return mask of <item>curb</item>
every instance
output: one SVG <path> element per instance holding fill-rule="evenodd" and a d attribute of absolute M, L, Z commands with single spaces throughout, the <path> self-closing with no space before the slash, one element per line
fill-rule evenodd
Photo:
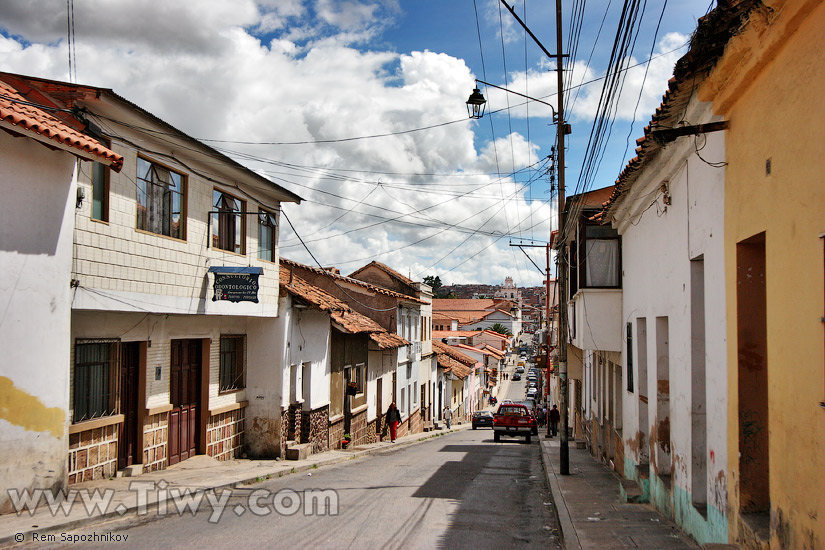
<path fill-rule="evenodd" d="M 256 472 L 256 475 L 220 484 L 210 486 L 201 490 L 205 492 L 236 488 L 253 483 L 259 483 L 269 480 L 263 478 L 279 474 L 283 477 L 349 461 L 359 457 L 387 454 L 438 437 L 458 431 L 465 430 L 471 425 L 468 423 L 453 427 L 449 430 L 442 430 L 405 441 L 378 447 L 344 451 L 348 455 L 327 458 L 319 461 L 288 467 L 289 461 L 278 461 L 278 467 L 264 472 Z M 32 534 L 36 533 L 40 535 L 53 534 L 77 529 L 86 525 L 101 523 L 111 519 L 126 519 L 127 514 L 136 510 L 140 507 L 136 504 L 125 507 L 126 511 L 121 514 L 113 510 L 102 514 L 78 519 L 68 520 L 64 523 L 42 528 L 31 528 L 27 530 L 22 530 L 12 535 L 0 535 L 0 548 L 8 548 L 32 542 Z M 160 502 L 171 502 L 174 498 L 170 495 L 164 501 L 158 500 L 144 505 L 147 512 L 158 509 Z M 23 542 L 15 539 L 23 534 Z M 324 453 L 318 453 L 317 457 L 322 457 Z M 24 511 L 19 516 L 29 513 Z M 32 521 L 36 521 L 35 517 L 31 516 Z M 134 480 L 140 480 L 138 475 Z"/>
<path fill-rule="evenodd" d="M 554 509 L 559 525 L 563 547 L 567 550 L 581 550 L 582 548 L 561 491 L 557 476 L 548 455 L 551 449 L 549 442 L 540 440 L 541 454 L 547 480 L 550 487 L 554 503 Z"/>

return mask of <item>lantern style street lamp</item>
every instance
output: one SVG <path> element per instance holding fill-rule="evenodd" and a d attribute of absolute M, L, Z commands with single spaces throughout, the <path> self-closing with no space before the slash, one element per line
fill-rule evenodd
<path fill-rule="evenodd" d="M 466 103 L 468 114 L 471 119 L 479 119 L 483 117 L 486 104 L 486 100 L 478 88 L 475 88 Z"/>

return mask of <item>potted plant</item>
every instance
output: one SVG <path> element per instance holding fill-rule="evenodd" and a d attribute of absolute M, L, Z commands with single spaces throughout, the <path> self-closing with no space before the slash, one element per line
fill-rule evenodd
<path fill-rule="evenodd" d="M 344 433 L 343 436 L 341 443 L 343 449 L 346 449 L 350 443 L 352 439 L 351 435 L 348 433 Z"/>

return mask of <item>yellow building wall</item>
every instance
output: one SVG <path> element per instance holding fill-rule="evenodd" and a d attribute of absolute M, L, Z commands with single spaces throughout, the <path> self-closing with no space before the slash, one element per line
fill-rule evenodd
<path fill-rule="evenodd" d="M 769 446 L 770 548 L 825 549 L 825 407 L 825 330 L 821 319 L 825 314 L 825 259 L 823 255 L 825 224 L 825 6 L 821 0 L 764 1 L 768 8 L 753 14 L 744 32 L 730 41 L 724 55 L 700 93 L 730 124 L 726 139 L 725 228 L 729 402 L 728 415 L 730 532 L 732 542 L 743 536 L 739 516 L 739 430 L 737 322 L 737 242 L 765 232 L 765 248 Z"/>

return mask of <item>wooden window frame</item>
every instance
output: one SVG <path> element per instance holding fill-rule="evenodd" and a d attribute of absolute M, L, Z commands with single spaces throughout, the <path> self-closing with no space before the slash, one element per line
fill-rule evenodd
<path fill-rule="evenodd" d="M 109 223 L 110 205 L 110 168 L 104 164 L 97 161 L 93 162 L 90 176 L 91 198 L 90 216 L 92 220 L 105 223 Z M 95 216 L 95 202 L 99 193 L 100 207 L 101 211 L 99 217 Z M 111 144 L 110 140 L 103 138 L 97 138 L 106 148 L 111 148 Z"/>
<path fill-rule="evenodd" d="M 139 155 L 137 159 L 136 184 L 136 221 L 135 226 L 137 230 L 182 241 L 186 241 L 187 175 L 163 164 Z M 170 180 L 174 181 L 173 175 L 179 176 L 179 190 L 171 190 L 168 198 L 172 201 L 169 205 L 169 228 L 167 234 L 164 227 L 160 232 L 151 227 L 149 220 L 149 190 L 154 189 L 146 186 L 155 186 L 159 184 L 142 177 L 140 167 L 144 162 L 149 164 L 150 171 L 158 169 L 169 172 Z M 175 211 L 175 198 L 179 198 L 179 226 L 177 232 L 173 231 Z M 146 195 L 146 204 L 141 204 L 141 195 Z M 141 215 L 140 206 L 145 207 L 146 211 Z M 140 190 L 143 185 L 143 191 Z M 165 211 L 165 204 L 163 210 Z"/>
<path fill-rule="evenodd" d="M 245 335 L 221 335 L 219 343 L 219 394 L 224 394 L 236 392 L 246 388 L 245 371 L 245 363 L 246 339 Z M 231 341 L 235 343 L 234 349 L 225 349 L 224 344 Z"/>
<path fill-rule="evenodd" d="M 276 255 L 277 233 L 278 226 L 277 223 L 277 217 L 275 213 L 265 209 L 259 209 L 258 216 L 258 249 L 257 258 L 262 261 L 273 262 L 277 260 Z M 262 234 L 267 231 L 270 232 L 270 248 L 266 251 L 262 246 Z M 269 258 L 265 257 L 268 252 Z"/>
<path fill-rule="evenodd" d="M 74 369 L 72 375 L 72 422 L 76 423 L 113 416 L 119 414 L 119 382 L 120 378 L 119 373 L 120 343 L 119 339 L 77 339 L 75 343 Z M 90 373 L 81 374 L 81 370 L 90 371 L 96 366 L 104 365 L 103 371 L 109 378 L 103 380 L 103 386 L 96 389 L 104 391 L 100 400 L 108 403 L 96 410 L 90 411 L 93 398 L 92 394 L 94 382 Z M 103 346 L 108 346 L 108 358 L 106 362 L 97 361 L 80 363 L 81 355 L 80 348 L 86 346 Z"/>
<path fill-rule="evenodd" d="M 230 193 L 214 187 L 212 196 L 211 245 L 213 249 L 240 255 L 246 255 L 246 201 Z M 222 205 L 227 201 L 235 201 L 237 209 L 223 210 Z M 223 228 L 231 226 L 232 224 L 232 231 Z M 233 241 L 231 245 L 227 243 L 230 239 Z M 228 237 L 224 232 L 228 231 Z"/>

